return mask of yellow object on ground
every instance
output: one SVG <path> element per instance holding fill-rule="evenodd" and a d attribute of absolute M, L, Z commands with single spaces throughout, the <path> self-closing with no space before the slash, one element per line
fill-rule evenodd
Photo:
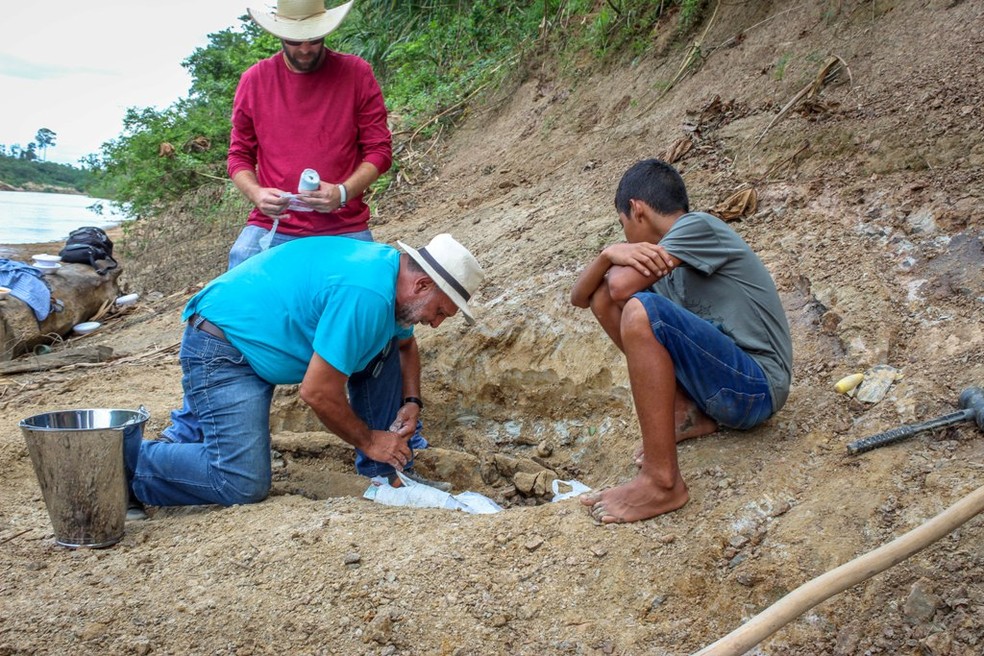
<path fill-rule="evenodd" d="M 864 374 L 860 373 L 855 373 L 841 379 L 835 383 L 834 388 L 837 393 L 846 394 L 855 389 L 864 379 Z"/>

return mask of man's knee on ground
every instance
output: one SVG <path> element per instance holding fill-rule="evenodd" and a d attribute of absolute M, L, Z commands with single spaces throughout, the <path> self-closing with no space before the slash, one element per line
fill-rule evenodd
<path fill-rule="evenodd" d="M 261 475 L 251 476 L 237 476 L 231 479 L 227 479 L 226 483 L 221 490 L 221 505 L 231 506 L 257 503 L 264 500 L 269 494 L 272 484 L 272 479 L 270 475 Z"/>

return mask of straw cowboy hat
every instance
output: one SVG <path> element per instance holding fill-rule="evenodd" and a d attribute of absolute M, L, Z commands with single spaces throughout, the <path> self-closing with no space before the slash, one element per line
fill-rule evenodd
<path fill-rule="evenodd" d="M 280 39 L 292 41 L 309 41 L 322 38 L 336 29 L 350 10 L 354 0 L 329 10 L 325 9 L 324 0 L 278 0 L 275 11 L 272 7 L 258 8 L 250 7 L 247 12 L 258 25 Z"/>
<path fill-rule="evenodd" d="M 417 250 L 399 241 L 396 243 L 421 266 L 428 275 L 459 308 L 469 324 L 473 324 L 475 320 L 466 304 L 484 279 L 484 273 L 475 257 L 449 234 L 443 233 L 434 237 L 427 246 Z"/>

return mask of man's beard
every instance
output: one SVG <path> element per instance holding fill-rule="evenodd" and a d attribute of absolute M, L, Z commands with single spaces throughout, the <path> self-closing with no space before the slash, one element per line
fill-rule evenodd
<path fill-rule="evenodd" d="M 429 300 L 427 298 L 409 302 L 397 307 L 396 315 L 398 324 L 404 328 L 408 328 L 414 325 L 420 321 L 422 310 Z"/>
<path fill-rule="evenodd" d="M 304 73 L 313 71 L 317 69 L 321 62 L 324 50 L 323 49 L 319 50 L 317 56 L 307 63 L 303 63 L 293 57 L 285 48 L 283 51 L 285 57 L 295 71 Z"/>

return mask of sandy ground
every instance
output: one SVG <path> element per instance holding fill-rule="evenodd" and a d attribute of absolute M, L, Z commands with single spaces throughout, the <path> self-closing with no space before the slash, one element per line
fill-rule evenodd
<path fill-rule="evenodd" d="M 358 497 L 366 483 L 351 474 L 351 450 L 319 428 L 291 388 L 281 389 L 273 406 L 276 494 L 257 506 L 155 510 L 148 521 L 128 524 L 122 542 L 104 551 L 57 547 L 17 421 L 33 414 L 64 408 L 147 406 L 152 437 L 179 401 L 180 308 L 197 286 L 221 271 L 242 212 L 208 223 L 180 211 L 120 235 L 124 290 L 141 293 L 139 304 L 84 341 L 112 346 L 118 359 L 105 365 L 8 376 L 0 380 L 0 654 L 689 654 L 720 637 L 802 584 L 917 527 L 982 485 L 984 439 L 968 422 L 855 457 L 845 451 L 852 439 L 953 411 L 961 389 L 984 382 L 984 6 L 975 1 L 724 3 L 703 38 L 701 64 L 673 84 L 689 44 L 668 44 L 663 54 L 573 76 L 546 65 L 531 66 L 484 104 L 471 108 L 453 137 L 437 145 L 412 143 L 401 184 L 375 207 L 377 239 L 421 244 L 447 230 L 477 253 L 489 277 L 476 299 L 479 322 L 469 329 L 461 320 L 421 332 L 427 434 L 436 448 L 420 460 L 425 472 L 497 499 L 507 510 L 494 515 L 384 507 Z M 696 209 L 713 208 L 744 187 L 757 190 L 757 209 L 733 225 L 760 254 L 777 281 L 794 334 L 795 381 L 788 405 L 765 424 L 748 432 L 725 431 L 681 445 L 680 460 L 692 499 L 681 511 L 633 525 L 597 527 L 574 499 L 550 504 L 542 483 L 554 476 L 600 487 L 632 477 L 631 451 L 639 438 L 623 361 L 585 311 L 570 307 L 567 297 L 578 270 L 603 246 L 620 238 L 611 198 L 624 168 L 640 158 L 681 152 L 681 138 L 692 146 L 678 161 Z M 759 645 L 759 654 L 980 654 L 984 649 L 984 528 L 979 516 L 917 555 L 815 607 Z M 881 402 L 868 404 L 834 393 L 835 380 L 886 363 L 902 373 Z M 832 58 L 841 58 L 840 73 L 783 110 Z"/>

